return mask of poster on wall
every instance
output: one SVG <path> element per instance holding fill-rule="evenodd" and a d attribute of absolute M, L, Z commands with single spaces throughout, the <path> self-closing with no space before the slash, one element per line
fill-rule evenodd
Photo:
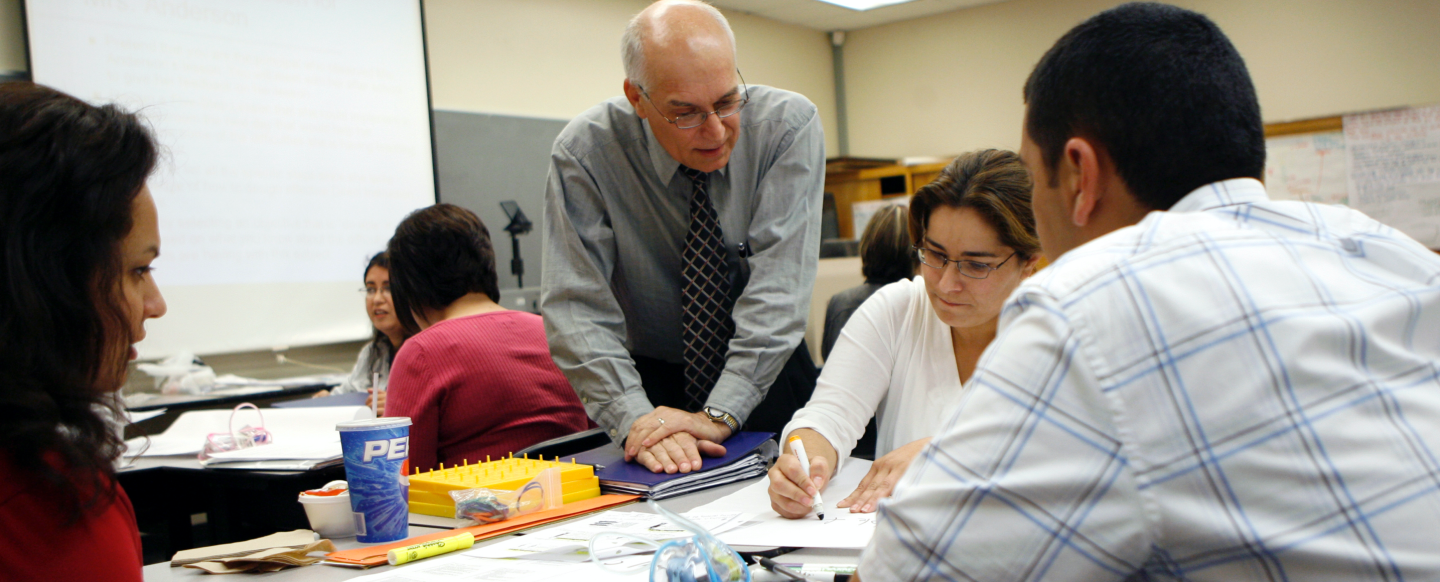
<path fill-rule="evenodd" d="M 1269 196 L 1274 200 L 1292 200 L 1330 204 L 1349 204 L 1348 175 L 1344 132 L 1339 130 L 1317 133 L 1279 136 L 1266 139 L 1266 153 L 1265 182 Z"/>
<path fill-rule="evenodd" d="M 1343 118 L 1345 150 L 1349 168 L 1350 205 L 1381 222 L 1399 229 L 1432 249 L 1440 248 L 1440 105 L 1348 115 Z"/>

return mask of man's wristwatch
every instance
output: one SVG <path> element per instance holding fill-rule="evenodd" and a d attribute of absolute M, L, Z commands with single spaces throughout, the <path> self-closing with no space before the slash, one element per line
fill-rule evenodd
<path fill-rule="evenodd" d="M 733 415 L 719 410 L 712 407 L 706 406 L 703 410 L 704 413 L 711 421 L 723 424 L 730 428 L 732 436 L 739 432 L 739 422 Z"/>

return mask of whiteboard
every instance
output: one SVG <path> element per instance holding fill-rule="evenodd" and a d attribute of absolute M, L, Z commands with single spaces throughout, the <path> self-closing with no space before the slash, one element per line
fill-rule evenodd
<path fill-rule="evenodd" d="M 371 333 L 360 291 L 366 259 L 385 245 L 397 223 L 410 211 L 434 203 L 436 192 L 421 11 L 419 0 L 246 0 L 186 0 L 181 2 L 69 0 L 29 0 L 25 5 L 33 80 L 95 103 L 115 102 L 142 115 L 153 127 L 162 148 L 162 161 L 148 183 L 158 206 L 162 246 L 155 277 L 170 307 L 167 316 L 147 324 L 148 337 L 137 346 L 142 358 L 158 358 L 181 351 L 209 354 L 360 339 Z"/>

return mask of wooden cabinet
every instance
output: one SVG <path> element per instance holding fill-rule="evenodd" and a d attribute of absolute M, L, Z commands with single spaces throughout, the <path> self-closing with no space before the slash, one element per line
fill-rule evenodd
<path fill-rule="evenodd" d="M 944 168 L 949 165 L 949 161 L 945 162 L 917 165 L 908 167 L 911 175 L 912 192 L 937 179 Z"/>
<path fill-rule="evenodd" d="M 838 223 L 839 237 L 845 239 L 857 239 L 864 226 L 853 224 L 853 203 L 874 200 L 895 196 L 911 196 L 917 188 L 934 180 L 949 162 L 910 166 L 898 165 L 894 160 L 853 158 L 833 158 L 826 163 L 825 192 L 833 196 Z"/>

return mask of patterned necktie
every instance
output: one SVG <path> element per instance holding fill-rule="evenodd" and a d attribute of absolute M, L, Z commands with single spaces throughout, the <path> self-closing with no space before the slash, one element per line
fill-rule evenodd
<path fill-rule="evenodd" d="M 698 411 L 703 407 L 725 365 L 728 344 L 734 333 L 734 324 L 730 311 L 729 299 L 730 285 L 724 242 L 716 211 L 707 193 L 708 174 L 681 165 L 680 170 L 693 182 L 693 191 L 690 207 L 690 222 L 683 254 L 682 316 L 686 389 L 691 411 Z"/>

